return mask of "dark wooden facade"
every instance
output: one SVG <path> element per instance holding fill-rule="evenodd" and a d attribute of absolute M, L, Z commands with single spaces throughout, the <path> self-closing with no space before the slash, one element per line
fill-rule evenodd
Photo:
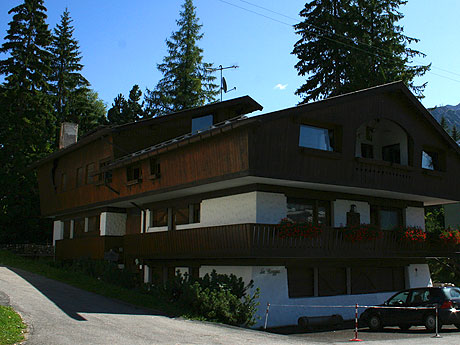
<path fill-rule="evenodd" d="M 362 245 L 346 243 L 335 228 L 325 230 L 321 238 L 311 240 L 279 239 L 274 227 L 248 224 L 141 234 L 141 208 L 149 205 L 148 197 L 160 196 L 156 201 L 166 205 L 173 201 L 160 197 L 163 193 L 250 177 L 253 181 L 233 189 L 226 187 L 210 192 L 186 196 L 184 202 L 196 203 L 211 195 L 222 195 L 253 190 L 280 192 L 292 198 L 307 193 L 319 200 L 343 199 L 371 201 L 377 205 L 393 205 L 423 207 L 423 200 L 460 201 L 460 150 L 401 82 L 388 85 L 227 124 L 179 140 L 171 140 L 190 131 L 192 117 L 213 113 L 215 124 L 260 108 L 247 99 L 191 110 L 167 117 L 122 126 L 100 132 L 70 148 L 57 153 L 37 164 L 42 213 L 63 220 L 99 212 L 107 207 L 120 207 L 118 212 L 127 212 L 126 233 L 119 243 L 125 248 L 124 257 L 130 261 L 135 258 L 154 260 L 193 259 L 213 260 L 217 258 L 235 259 L 294 258 L 354 258 L 359 249 L 359 257 L 380 258 L 421 258 L 432 255 L 441 256 L 445 254 L 436 247 L 412 247 L 398 241 L 395 234 L 388 233 L 379 241 Z M 403 165 L 375 159 L 356 157 L 356 137 L 359 126 L 375 119 L 386 119 L 404 129 L 408 143 L 408 164 Z M 107 245 L 104 239 L 85 239 L 77 234 L 78 239 L 57 241 L 58 252 L 68 259 L 81 253 L 98 259 Z M 334 130 L 334 151 L 324 151 L 299 146 L 299 128 L 302 124 Z M 433 171 L 422 168 L 422 151 L 430 149 L 438 152 L 442 158 L 442 168 Z M 300 189 L 269 181 L 293 181 L 309 184 Z M 373 190 L 393 193 L 386 197 L 372 197 Z M 135 179 L 128 180 L 128 169 L 139 169 Z M 335 186 L 335 192 L 325 193 L 317 186 Z M 170 141 L 158 148 L 136 152 L 165 141 Z M 110 181 L 104 181 L 104 172 L 110 172 Z M 156 173 L 151 170 L 152 159 L 157 169 Z M 146 202 L 137 206 L 138 199 Z"/>
<path fill-rule="evenodd" d="M 285 110 L 275 113 L 262 116 L 259 126 L 254 127 L 249 139 L 250 155 L 249 159 L 251 175 L 280 179 L 389 191 L 456 200 L 460 198 L 460 173 L 459 150 L 451 139 L 440 134 L 439 125 L 429 121 L 419 108 L 417 108 L 405 92 L 392 89 L 386 91 L 377 89 L 371 92 L 333 99 Z M 407 131 L 409 142 L 409 162 L 408 166 L 382 161 L 355 157 L 356 130 L 363 124 L 373 119 L 389 119 L 398 124 Z M 335 128 L 339 138 L 336 152 L 329 152 L 299 147 L 299 128 L 301 124 Z M 422 168 L 422 150 L 427 147 L 432 148 L 444 155 L 445 159 L 444 171 L 429 171 Z"/>

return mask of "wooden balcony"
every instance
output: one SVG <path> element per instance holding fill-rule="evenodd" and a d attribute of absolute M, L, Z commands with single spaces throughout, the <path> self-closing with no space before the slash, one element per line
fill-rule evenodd
<path fill-rule="evenodd" d="M 181 259 L 248 258 L 408 258 L 443 257 L 453 253 L 455 248 L 444 248 L 440 245 L 434 245 L 427 243 L 409 243 L 400 239 L 397 233 L 393 231 L 383 231 L 383 235 L 379 238 L 374 240 L 354 243 L 344 238 L 343 230 L 335 228 L 324 228 L 319 236 L 314 238 L 283 238 L 275 225 L 253 224 L 240 224 L 234 225 L 199 228 L 193 229 L 129 235 L 124 236 L 124 250 L 126 258 L 153 259 Z"/>
<path fill-rule="evenodd" d="M 117 236 L 103 236 L 99 237 L 90 237 L 71 239 L 67 239 L 56 241 L 56 247 L 55 251 L 56 257 L 61 260 L 79 259 L 84 258 L 99 260 L 104 258 L 104 254 L 112 249 L 118 254 L 119 248 L 123 247 L 123 237 Z"/>

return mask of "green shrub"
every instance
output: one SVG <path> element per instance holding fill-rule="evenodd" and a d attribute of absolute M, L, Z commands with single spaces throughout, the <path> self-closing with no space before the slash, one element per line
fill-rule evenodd
<path fill-rule="evenodd" d="M 259 303 L 256 301 L 259 296 L 259 289 L 256 289 L 254 293 L 250 296 L 249 292 L 253 287 L 252 280 L 246 287 L 242 278 L 238 278 L 234 275 L 217 274 L 215 270 L 210 274 L 206 274 L 203 278 L 193 279 L 186 275 L 177 274 L 174 279 L 169 280 L 165 285 L 148 286 L 150 293 L 159 294 L 170 301 L 178 305 L 192 317 L 239 326 L 250 326 L 254 325 L 256 321 L 255 314 Z"/>

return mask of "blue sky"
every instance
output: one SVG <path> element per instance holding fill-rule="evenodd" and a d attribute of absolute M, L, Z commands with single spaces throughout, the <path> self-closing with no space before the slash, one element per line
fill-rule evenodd
<path fill-rule="evenodd" d="M 204 38 L 198 43 L 204 50 L 204 60 L 217 66 L 239 65 L 238 69 L 224 71 L 229 89 L 236 86 L 236 90 L 224 95 L 224 99 L 248 95 L 264 106 L 264 113 L 296 105 L 301 100 L 293 93 L 302 83 L 302 78 L 298 76 L 294 66 L 298 59 L 290 53 L 298 38 L 292 27 L 300 18 L 298 14 L 305 4 L 305 0 L 194 0 L 198 16 L 203 27 Z M 165 40 L 177 29 L 174 21 L 178 18 L 183 0 L 45 0 L 50 28 L 54 28 L 65 8 L 69 9 L 75 28 L 74 35 L 79 42 L 85 67 L 83 73 L 109 108 L 118 92 L 127 95 L 133 85 L 137 84 L 144 90 L 155 86 L 161 75 L 156 69 L 156 64 L 161 62 L 166 53 Z M 425 53 L 428 57 L 416 59 L 418 63 L 433 63 L 432 70 L 417 81 L 417 85 L 428 81 L 422 102 L 427 107 L 460 103 L 460 53 L 458 15 L 460 11 L 460 0 L 439 0 L 434 7 L 434 0 L 409 0 L 407 5 L 400 8 L 405 17 L 401 23 L 406 35 L 419 38 L 420 42 L 411 46 Z M 2 43 L 11 18 L 7 12 L 22 0 L 0 0 L 0 43 Z M 259 7 L 269 9 L 282 15 L 267 11 Z"/>

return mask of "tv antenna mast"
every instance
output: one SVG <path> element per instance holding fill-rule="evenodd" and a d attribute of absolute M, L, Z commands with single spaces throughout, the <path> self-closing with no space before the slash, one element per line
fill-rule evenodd
<path fill-rule="evenodd" d="M 223 99 L 223 92 L 227 93 L 231 91 L 236 90 L 236 87 L 231 88 L 233 89 L 228 90 L 227 87 L 227 83 L 224 77 L 223 76 L 223 70 L 226 69 L 235 69 L 240 67 L 236 65 L 235 65 L 224 67 L 221 65 L 220 64 L 218 68 L 207 68 L 207 70 L 211 72 L 220 71 L 220 80 L 221 84 L 220 89 L 221 102 Z"/>

